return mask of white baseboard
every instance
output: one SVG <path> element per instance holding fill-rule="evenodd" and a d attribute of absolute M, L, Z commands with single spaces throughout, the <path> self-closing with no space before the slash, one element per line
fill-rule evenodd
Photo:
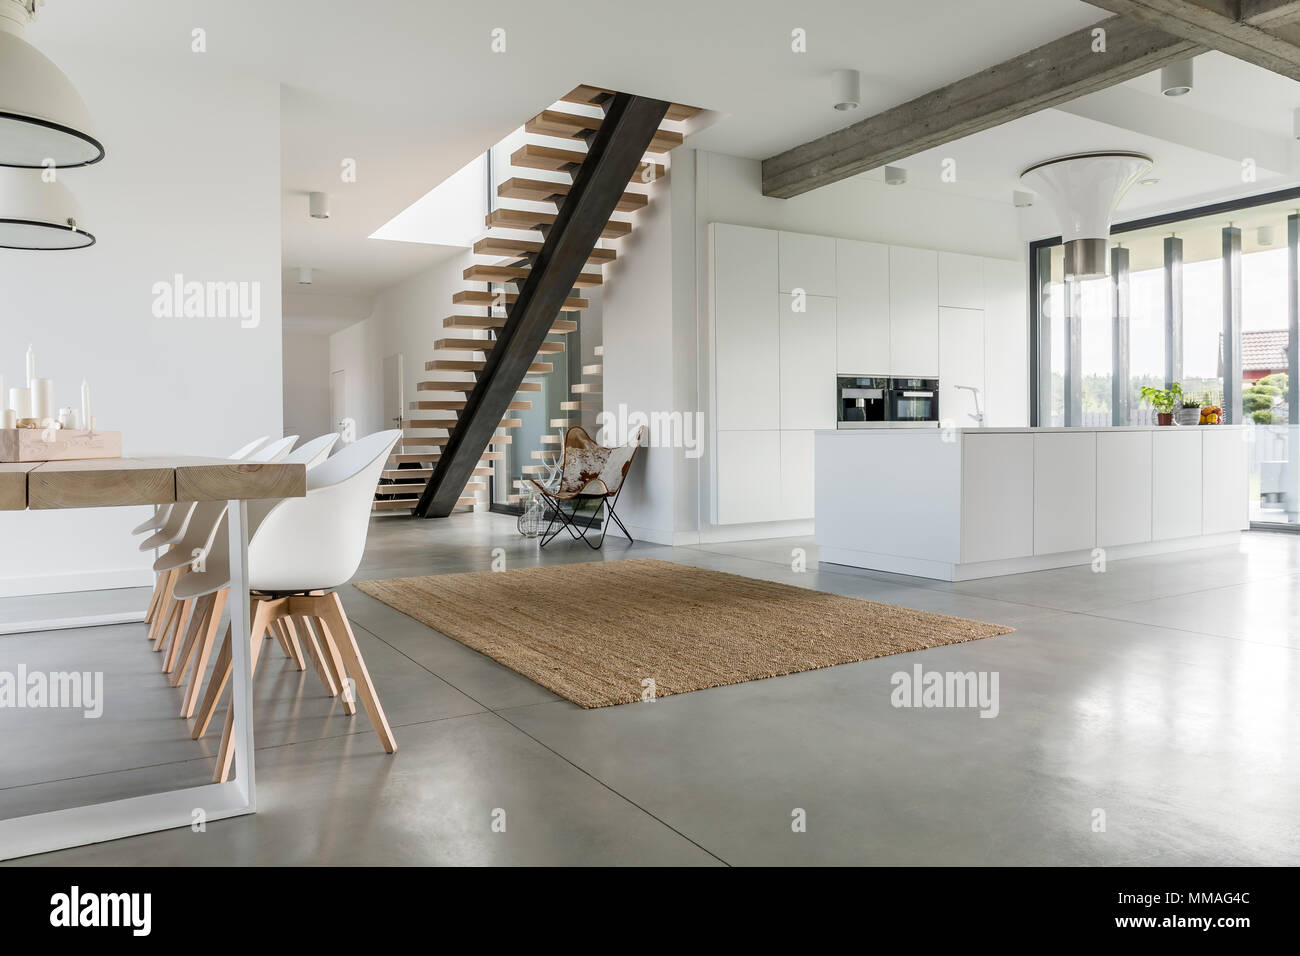
<path fill-rule="evenodd" d="M 0 579 L 0 597 L 9 597 L 56 593 L 103 590 L 146 586 L 151 587 L 155 581 L 154 572 L 148 568 L 81 571 Z"/>
<path fill-rule="evenodd" d="M 814 532 L 814 521 L 810 519 L 730 525 L 707 525 L 697 533 L 698 543 L 720 543 L 785 537 L 812 536 Z"/>

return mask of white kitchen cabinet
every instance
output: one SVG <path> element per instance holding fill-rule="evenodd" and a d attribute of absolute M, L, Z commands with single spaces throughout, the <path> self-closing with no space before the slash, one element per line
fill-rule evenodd
<path fill-rule="evenodd" d="M 938 373 L 938 299 L 937 252 L 891 245 L 889 252 L 890 264 L 890 375 L 909 377 L 935 377 Z"/>
<path fill-rule="evenodd" d="M 985 323 L 984 373 L 986 423 L 992 427 L 1022 427 L 1028 425 L 1029 399 L 1028 325 L 1026 292 L 1027 284 L 1026 268 L 1020 262 L 988 258 L 983 263 Z"/>
<path fill-rule="evenodd" d="M 1248 475 L 1246 433 L 1238 429 L 1226 430 L 1208 426 L 1199 429 L 1203 443 L 1202 477 L 1205 489 L 1220 489 L 1216 494 L 1204 494 L 1202 509 L 1202 534 L 1213 534 L 1242 530 L 1248 528 Z"/>
<path fill-rule="evenodd" d="M 962 489 L 961 534 L 961 562 L 975 562 L 1001 560 L 1031 556 L 1034 550 L 1034 434 L 984 434 L 968 432 L 962 435 L 961 485 Z"/>
<path fill-rule="evenodd" d="M 779 293 L 777 307 L 780 311 L 780 401 L 779 428 L 784 429 L 836 428 L 836 299 L 809 295 L 803 302 L 804 311 L 794 312 L 792 297 Z M 756 390 L 765 387 L 756 380 L 751 386 Z"/>
<path fill-rule="evenodd" d="M 1104 548 L 1150 542 L 1152 529 L 1152 435 L 1150 431 L 1097 431 L 1097 546 Z"/>
<path fill-rule="evenodd" d="M 782 461 L 780 431 L 772 429 L 721 431 L 717 432 L 716 465 L 717 479 L 715 519 L 718 524 L 754 523 L 778 520 L 783 512 L 780 473 Z"/>
<path fill-rule="evenodd" d="M 882 244 L 841 239 L 836 241 L 837 333 L 837 372 L 843 375 L 887 375 L 890 367 L 889 257 L 889 247 Z"/>
<path fill-rule="evenodd" d="M 1085 432 L 1062 434 L 1034 433 L 1034 553 L 1040 555 L 1091 549 L 1096 545 L 1096 432 Z"/>
<path fill-rule="evenodd" d="M 723 429 L 772 429 L 780 420 L 780 316 L 777 285 L 778 248 L 776 231 L 713 223 L 712 266 L 712 303 L 715 367 L 716 428 Z"/>
<path fill-rule="evenodd" d="M 976 309 L 940 307 L 939 312 L 939 379 L 940 383 L 939 412 L 940 421 L 949 422 L 956 427 L 975 427 L 978 423 L 973 417 L 976 406 L 971 393 L 956 386 L 971 386 L 980 389 L 980 403 L 983 408 L 985 383 L 984 334 L 984 312 Z"/>
<path fill-rule="evenodd" d="M 1157 541 L 1197 536 L 1202 533 L 1202 440 L 1199 428 L 1171 427 L 1152 431 L 1152 471 L 1153 493 L 1152 538 Z"/>
<path fill-rule="evenodd" d="M 779 232 L 779 291 L 789 294 L 800 288 L 808 295 L 837 296 L 836 239 L 827 237 L 786 232 Z"/>
<path fill-rule="evenodd" d="M 780 434 L 780 456 L 781 520 L 813 519 L 815 493 L 814 476 L 814 432 L 810 430 L 782 430 Z"/>
<path fill-rule="evenodd" d="M 938 256 L 938 306 L 946 307 L 983 310 L 985 306 L 985 292 L 983 276 L 983 258 L 979 256 L 940 252 Z"/>

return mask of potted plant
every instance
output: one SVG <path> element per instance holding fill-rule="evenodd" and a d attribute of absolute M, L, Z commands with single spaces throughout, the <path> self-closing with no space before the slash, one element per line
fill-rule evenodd
<path fill-rule="evenodd" d="M 1181 401 L 1181 407 L 1178 413 L 1178 421 L 1180 425 L 1196 425 L 1200 424 L 1202 402 L 1198 399 L 1185 397 Z"/>
<path fill-rule="evenodd" d="M 1148 386 L 1141 387 L 1141 397 L 1153 407 L 1157 414 L 1157 424 L 1163 426 L 1173 425 L 1174 410 L 1182 398 L 1182 389 L 1180 383 L 1174 382 L 1169 389 L 1160 389 Z"/>

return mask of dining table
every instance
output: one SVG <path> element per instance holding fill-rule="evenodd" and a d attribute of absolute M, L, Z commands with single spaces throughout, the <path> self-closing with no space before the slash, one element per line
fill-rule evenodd
<path fill-rule="evenodd" d="M 306 466 L 292 463 L 253 463 L 220 458 L 162 456 L 155 457 L 0 463 L 0 511 L 153 506 L 183 502 L 226 501 L 232 594 L 248 594 L 248 501 L 302 497 L 306 495 Z M 191 825 L 195 808 L 201 808 L 208 821 L 256 812 L 248 600 L 228 601 L 232 634 L 233 669 L 232 694 L 235 775 L 227 781 L 0 819 L 0 859 L 7 859 Z"/>

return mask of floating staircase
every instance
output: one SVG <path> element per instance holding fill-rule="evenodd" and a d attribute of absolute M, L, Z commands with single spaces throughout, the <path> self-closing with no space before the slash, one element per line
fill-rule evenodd
<path fill-rule="evenodd" d="M 595 87 L 580 86 L 523 124 L 526 140 L 511 156 L 511 166 L 561 177 L 513 176 L 497 185 L 498 206 L 484 218 L 488 233 L 472 246 L 480 260 L 462 272 L 468 288 L 452 294 L 453 313 L 441 322 L 448 335 L 432 343 L 439 356 L 425 363 L 429 378 L 417 384 L 417 391 L 444 394 L 411 403 L 412 411 L 442 413 L 411 418 L 378 490 L 375 511 L 410 511 L 427 518 L 476 504 L 488 488 L 487 480 L 521 419 L 506 413 L 531 409 L 527 394 L 542 391 L 542 383 L 527 377 L 552 372 L 555 358 L 565 352 L 564 336 L 577 330 L 576 314 L 591 304 L 580 292 L 603 285 L 602 267 L 616 260 L 617 250 L 601 244 L 627 237 L 635 226 L 630 217 L 648 206 L 647 185 L 667 174 L 662 155 L 684 141 L 679 124 L 697 114 L 699 109 L 632 97 Z M 546 466 L 525 464 L 525 476 L 545 475 Z M 555 211 L 538 210 L 536 205 L 550 205 Z M 598 388 L 586 396 L 598 400 Z"/>

